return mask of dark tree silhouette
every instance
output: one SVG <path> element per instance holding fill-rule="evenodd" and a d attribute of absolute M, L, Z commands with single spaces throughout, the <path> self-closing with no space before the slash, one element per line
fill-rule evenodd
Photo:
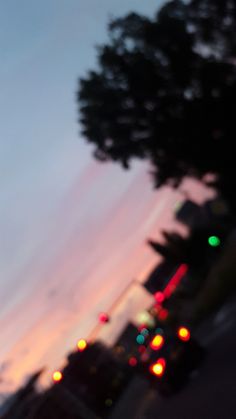
<path fill-rule="evenodd" d="M 148 159 L 151 163 L 153 175 L 156 187 L 165 184 L 178 185 L 184 176 L 188 175 L 203 179 L 207 173 L 215 174 L 217 179 L 216 185 L 224 194 L 226 198 L 233 200 L 232 184 L 236 184 L 235 176 L 236 128 L 236 0 L 193 0 L 189 2 L 178 0 L 173 0 L 162 8 L 152 20 L 148 18 L 132 13 L 122 18 L 112 20 L 109 25 L 109 42 L 98 48 L 98 68 L 94 71 L 90 71 L 86 77 L 80 80 L 78 98 L 80 109 L 82 132 L 86 139 L 95 145 L 94 156 L 102 161 L 114 160 L 128 168 L 132 158 Z"/>
<path fill-rule="evenodd" d="M 168 261 L 178 263 L 187 263 L 194 272 L 207 272 L 212 265 L 212 261 L 215 261 L 221 251 L 222 246 L 216 247 L 216 248 L 210 246 L 208 242 L 209 237 L 216 234 L 220 239 L 223 246 L 228 233 L 228 228 L 224 224 L 223 226 L 214 223 L 201 227 L 197 227 L 190 229 L 188 238 L 182 237 L 178 232 L 170 232 L 163 230 L 162 234 L 164 241 L 158 242 L 151 239 L 147 239 L 147 244 L 156 252 L 162 255 Z"/>

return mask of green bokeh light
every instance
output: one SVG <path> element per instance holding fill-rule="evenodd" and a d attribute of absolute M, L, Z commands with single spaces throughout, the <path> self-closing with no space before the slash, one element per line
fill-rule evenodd
<path fill-rule="evenodd" d="M 141 345 L 145 342 L 145 337 L 141 334 L 139 334 L 136 338 L 136 342 Z"/>
<path fill-rule="evenodd" d="M 141 333 L 141 335 L 145 336 L 145 337 L 149 335 L 149 332 L 147 328 L 143 328 L 140 333 Z"/>
<path fill-rule="evenodd" d="M 208 242 L 210 246 L 215 247 L 219 246 L 220 245 L 220 241 L 219 237 L 215 236 L 211 236 L 208 238 Z"/>
<path fill-rule="evenodd" d="M 109 398 L 105 400 L 105 404 L 107 407 L 111 407 L 113 403 L 112 399 Z"/>
<path fill-rule="evenodd" d="M 155 334 L 158 334 L 163 335 L 164 333 L 163 329 L 159 327 L 157 329 L 156 327 Z"/>

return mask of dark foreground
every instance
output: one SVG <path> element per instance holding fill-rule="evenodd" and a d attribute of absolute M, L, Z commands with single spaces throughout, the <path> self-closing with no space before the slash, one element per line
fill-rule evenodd
<path fill-rule="evenodd" d="M 132 419 L 181 419 L 236 419 L 236 299 L 230 301 L 210 320 L 199 328 L 198 333 L 198 337 L 207 349 L 208 353 L 205 361 L 198 372 L 194 373 L 188 385 L 179 393 L 169 398 L 165 399 L 159 396 L 157 392 L 149 387 L 146 382 L 141 380 L 134 382 L 113 413 L 111 419 L 127 418 Z"/>

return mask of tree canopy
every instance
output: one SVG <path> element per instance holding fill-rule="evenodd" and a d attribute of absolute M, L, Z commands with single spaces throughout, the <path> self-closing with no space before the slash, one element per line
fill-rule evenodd
<path fill-rule="evenodd" d="M 218 186 L 224 189 L 235 176 L 236 123 L 236 0 L 193 0 L 189 2 L 178 0 L 173 0 L 165 5 L 152 19 L 132 13 L 124 17 L 112 20 L 108 25 L 109 42 L 97 48 L 98 67 L 80 80 L 78 96 L 82 132 L 87 141 L 95 145 L 94 156 L 102 161 L 117 161 L 127 168 L 133 158 L 147 159 L 151 164 L 154 181 L 157 187 L 165 184 L 178 185 L 184 176 L 188 175 L 203 179 L 208 172 L 218 176 Z"/>

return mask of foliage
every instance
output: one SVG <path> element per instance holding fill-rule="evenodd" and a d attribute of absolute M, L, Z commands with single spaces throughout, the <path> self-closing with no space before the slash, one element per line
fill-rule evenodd
<path fill-rule="evenodd" d="M 108 26 L 109 42 L 98 48 L 98 68 L 80 80 L 78 98 L 80 109 L 82 132 L 87 140 L 95 145 L 94 156 L 102 161 L 117 161 L 127 168 L 133 158 L 147 159 L 151 164 L 155 187 L 165 184 L 178 185 L 184 176 L 188 175 L 203 179 L 207 173 L 216 174 L 218 181 L 217 186 L 227 195 L 231 194 L 232 179 L 236 177 L 234 168 L 236 128 L 235 120 L 236 102 L 236 4 L 235 0 L 193 0 L 187 3 L 180 0 L 173 0 L 167 4 L 151 19 L 132 13 L 122 18 L 112 20 Z"/>

